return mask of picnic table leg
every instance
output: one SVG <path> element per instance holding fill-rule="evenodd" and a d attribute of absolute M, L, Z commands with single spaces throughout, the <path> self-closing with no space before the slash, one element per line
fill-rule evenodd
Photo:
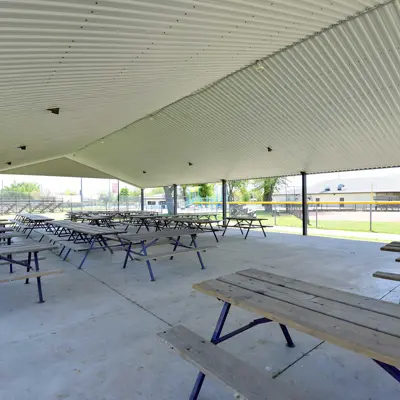
<path fill-rule="evenodd" d="M 226 235 L 225 234 L 230 221 L 228 220 L 225 221 L 225 226 L 222 236 Z"/>
<path fill-rule="evenodd" d="M 7 257 L 10 261 L 9 268 L 9 272 L 10 274 L 13 273 L 13 267 L 12 260 L 12 256 L 10 253 Z"/>
<path fill-rule="evenodd" d="M 89 253 L 93 247 L 95 242 L 95 238 L 94 236 L 91 240 L 89 249 L 87 250 L 86 251 L 84 256 L 78 268 L 79 269 L 81 269 Z"/>
<path fill-rule="evenodd" d="M 37 284 L 39 299 L 39 303 L 44 303 L 42 290 L 41 281 L 41 277 L 39 276 L 35 279 L 37 279 Z M 38 271 L 39 271 L 39 265 L 38 256 L 38 252 L 34 252 L 34 256 L 35 270 Z"/>
<path fill-rule="evenodd" d="M 388 373 L 395 379 L 399 382 L 400 382 L 400 371 L 399 369 L 395 367 L 382 362 L 377 360 L 373 359 L 378 365 Z"/>
<path fill-rule="evenodd" d="M 29 273 L 31 268 L 31 257 L 32 253 L 30 251 L 28 254 L 27 269 L 27 273 Z M 29 279 L 28 277 L 25 281 L 25 284 L 29 284 Z"/>
<path fill-rule="evenodd" d="M 260 219 L 259 222 L 261 228 L 265 238 L 266 237 L 268 236 L 266 234 L 264 228 L 262 224 L 262 222 Z"/>
<path fill-rule="evenodd" d="M 128 259 L 128 255 L 133 261 L 133 257 L 130 254 L 131 249 L 132 245 L 132 242 L 130 242 L 127 249 L 126 250 L 126 254 L 123 266 L 123 269 L 125 269 L 127 264 Z"/>
<path fill-rule="evenodd" d="M 243 231 L 241 226 L 240 221 L 237 220 L 237 226 L 238 226 L 240 230 L 242 235 L 243 235 Z"/>
<path fill-rule="evenodd" d="M 209 222 L 210 228 L 214 235 L 216 242 L 219 242 L 219 240 L 214 229 L 213 228 L 211 221 L 210 224 Z"/>
<path fill-rule="evenodd" d="M 213 333 L 211 340 L 212 343 L 216 342 L 220 337 L 227 317 L 232 304 L 224 302 L 224 304 L 220 315 Z M 189 398 L 191 400 L 197 400 L 199 394 L 203 383 L 205 378 L 205 374 L 203 372 L 199 372 L 193 388 Z"/>
<path fill-rule="evenodd" d="M 245 239 L 247 239 L 247 237 L 252 226 L 253 221 L 251 219 L 249 226 L 247 230 L 247 232 L 245 236 Z"/>
<path fill-rule="evenodd" d="M 287 346 L 290 348 L 294 348 L 295 346 L 295 345 L 286 326 L 282 324 L 279 324 L 286 340 L 287 342 Z"/>
<path fill-rule="evenodd" d="M 197 253 L 201 266 L 201 269 L 205 269 L 205 268 L 201 255 L 199 251 L 195 252 Z M 193 235 L 192 238 L 192 242 L 195 248 L 197 248 L 196 240 L 194 239 L 196 239 L 196 235 Z"/>
<path fill-rule="evenodd" d="M 146 262 L 151 279 L 151 281 L 155 281 L 155 276 L 154 278 L 153 272 L 151 266 L 151 264 L 149 260 L 146 261 Z M 143 255 L 147 256 L 147 252 L 145 244 L 145 241 L 142 241 L 142 249 Z"/>
<path fill-rule="evenodd" d="M 174 248 L 173 251 L 175 252 L 178 246 L 180 238 L 180 236 L 178 236 L 175 242 Z M 171 261 L 173 258 L 173 256 L 171 256 L 170 259 Z"/>

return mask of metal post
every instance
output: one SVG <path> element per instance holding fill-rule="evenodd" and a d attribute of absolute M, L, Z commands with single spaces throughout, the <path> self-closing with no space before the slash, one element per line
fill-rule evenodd
<path fill-rule="evenodd" d="M 370 232 L 372 232 L 372 204 L 370 204 L 370 211 L 369 209 L 370 213 Z"/>
<path fill-rule="evenodd" d="M 301 173 L 302 179 L 302 233 L 305 237 L 307 235 L 308 223 L 308 214 L 307 193 L 307 187 L 306 176 L 306 172 L 302 171 Z"/>
<path fill-rule="evenodd" d="M 141 189 L 141 211 L 144 211 L 144 189 Z"/>
<path fill-rule="evenodd" d="M 222 179 L 222 204 L 223 224 L 226 225 L 227 209 L 227 195 L 226 184 L 226 180 Z"/>
<path fill-rule="evenodd" d="M 173 184 L 173 214 L 176 215 L 178 214 L 178 208 L 177 189 L 177 185 L 175 184 Z"/>
<path fill-rule="evenodd" d="M 316 228 L 318 228 L 318 208 L 319 204 L 316 204 L 316 209 L 315 207 L 316 213 Z"/>
<path fill-rule="evenodd" d="M 117 211 L 121 210 L 120 209 L 120 193 L 119 184 L 119 180 L 117 180 Z"/>

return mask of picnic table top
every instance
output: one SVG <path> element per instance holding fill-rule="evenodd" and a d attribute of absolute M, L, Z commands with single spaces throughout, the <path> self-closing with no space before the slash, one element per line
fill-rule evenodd
<path fill-rule="evenodd" d="M 22 233 L 23 232 L 12 231 L 4 232 L 0 231 L 0 239 L 6 239 L 16 237 L 26 237 L 26 234 Z"/>
<path fill-rule="evenodd" d="M 188 218 L 190 219 L 178 218 L 170 218 L 170 221 L 175 222 L 191 223 L 196 224 L 205 224 L 216 223 L 221 222 L 221 220 L 211 219 L 196 219 Z"/>
<path fill-rule="evenodd" d="M 93 220 L 103 220 L 110 219 L 114 216 L 110 215 L 86 215 L 82 216 L 82 219 Z"/>
<path fill-rule="evenodd" d="M 20 213 L 22 214 L 17 214 L 31 221 L 51 221 L 54 219 L 43 215 L 34 214 L 26 213 Z"/>
<path fill-rule="evenodd" d="M 400 367 L 400 305 L 322 286 L 254 269 L 248 269 L 193 285 L 194 289 L 270 319 L 331 343 L 394 366 Z"/>
<path fill-rule="evenodd" d="M 15 254 L 33 252 L 37 252 L 47 250 L 58 249 L 57 245 L 47 243 L 34 243 L 29 242 L 23 243 L 14 244 L 7 246 L 0 246 L 0 256 L 5 256 L 11 254 Z"/>
<path fill-rule="evenodd" d="M 14 229 L 10 227 L 0 227 L 0 233 L 9 232 L 13 231 Z"/>
<path fill-rule="evenodd" d="M 71 230 L 75 232 L 81 233 L 93 236 L 100 235 L 116 234 L 125 232 L 125 229 L 117 229 L 106 227 L 99 226 L 95 225 L 91 225 L 84 223 L 68 221 L 52 221 L 49 225 L 64 227 Z"/>
<path fill-rule="evenodd" d="M 234 217 L 226 217 L 227 220 L 250 221 L 257 221 L 268 220 L 268 218 L 256 217 L 237 216 L 236 216 Z"/>
<path fill-rule="evenodd" d="M 151 240 L 160 238 L 164 238 L 181 236 L 198 234 L 203 232 L 196 229 L 165 229 L 160 231 L 141 233 L 127 233 L 119 234 L 118 237 L 131 242 Z"/>
<path fill-rule="evenodd" d="M 214 213 L 184 213 L 172 215 L 172 217 L 197 217 L 212 216 L 216 216 L 220 213 L 216 212 Z"/>

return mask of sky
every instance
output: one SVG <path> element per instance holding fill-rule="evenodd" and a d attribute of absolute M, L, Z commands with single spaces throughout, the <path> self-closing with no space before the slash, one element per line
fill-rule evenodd
<path fill-rule="evenodd" d="M 0 175 L 0 188 L 7 186 L 15 181 L 20 182 L 24 181 L 33 182 L 40 184 L 44 193 L 53 196 L 64 194 L 67 190 L 75 192 L 79 195 L 80 192 L 81 178 L 52 177 L 13 175 Z M 384 169 L 380 169 L 360 171 L 353 171 L 336 173 L 316 174 L 307 176 L 307 183 L 309 187 L 316 184 L 333 179 L 340 178 L 350 178 L 365 177 L 378 178 L 384 176 L 393 176 L 393 180 L 400 178 L 400 168 L 388 168 Z M 114 179 L 111 180 L 105 179 L 82 178 L 83 190 L 84 198 L 98 198 L 99 193 L 103 192 L 107 193 L 112 192 L 113 184 L 116 185 L 118 181 Z M 295 176 L 293 177 L 288 177 L 287 182 L 288 186 L 301 186 L 301 176 Z M 134 187 L 121 181 L 119 188 L 126 187 L 131 189 Z"/>

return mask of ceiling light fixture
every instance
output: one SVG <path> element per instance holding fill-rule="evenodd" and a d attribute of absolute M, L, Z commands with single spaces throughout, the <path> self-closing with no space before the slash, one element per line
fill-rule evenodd
<path fill-rule="evenodd" d="M 188 163 L 189 166 L 193 166 L 193 163 L 189 162 Z"/>
<path fill-rule="evenodd" d="M 5 163 L 8 165 L 11 165 L 13 163 L 10 161 Z"/>
<path fill-rule="evenodd" d="M 53 114 L 54 114 L 58 115 L 60 111 L 60 108 L 58 107 L 56 108 L 48 108 L 47 111 L 49 111 Z"/>
<path fill-rule="evenodd" d="M 257 60 L 255 64 L 255 68 L 257 71 L 261 71 L 264 70 L 264 66 L 261 60 Z"/>
<path fill-rule="evenodd" d="M 22 150 L 26 150 L 27 146 L 26 145 L 22 145 L 17 147 Z"/>
<path fill-rule="evenodd" d="M 146 171 L 142 171 L 144 175 L 145 173 L 146 175 Z"/>
<path fill-rule="evenodd" d="M 267 147 L 268 152 L 272 152 L 273 149 L 271 147 Z"/>

